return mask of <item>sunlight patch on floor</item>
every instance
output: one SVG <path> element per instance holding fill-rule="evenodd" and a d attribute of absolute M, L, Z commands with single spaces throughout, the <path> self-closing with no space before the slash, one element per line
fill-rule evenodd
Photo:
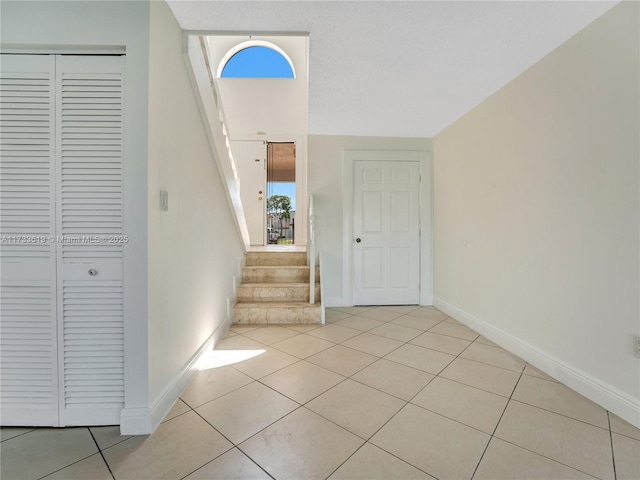
<path fill-rule="evenodd" d="M 253 350 L 211 350 L 204 353 L 196 363 L 195 368 L 198 370 L 207 370 L 237 363 L 250 359 L 265 353 L 265 349 L 255 349 Z"/>

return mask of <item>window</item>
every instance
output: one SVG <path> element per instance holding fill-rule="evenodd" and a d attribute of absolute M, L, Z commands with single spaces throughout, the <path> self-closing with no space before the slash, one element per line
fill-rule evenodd
<path fill-rule="evenodd" d="M 221 78 L 295 78 L 295 73 L 292 62 L 284 52 L 275 45 L 268 42 L 258 41 L 249 41 L 236 46 L 227 53 L 220 64 L 218 75 Z"/>

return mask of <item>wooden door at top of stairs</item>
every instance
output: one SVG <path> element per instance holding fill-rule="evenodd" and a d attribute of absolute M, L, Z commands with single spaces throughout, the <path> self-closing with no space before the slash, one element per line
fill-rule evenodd
<path fill-rule="evenodd" d="M 420 291 L 420 230 L 419 197 L 420 171 L 419 162 L 405 161 L 355 161 L 354 166 L 354 210 L 353 214 L 354 252 L 354 305 L 365 305 L 418 304 Z"/>
<path fill-rule="evenodd" d="M 89 424 L 117 424 L 124 402 L 123 235 L 123 56 L 2 55 L 0 78 L 1 100 L 0 107 L 2 188 L 0 192 L 1 222 L 3 241 L 0 251 L 2 273 L 1 284 L 2 315 L 0 320 L 1 392 L 1 420 L 3 425 L 59 426 Z"/>

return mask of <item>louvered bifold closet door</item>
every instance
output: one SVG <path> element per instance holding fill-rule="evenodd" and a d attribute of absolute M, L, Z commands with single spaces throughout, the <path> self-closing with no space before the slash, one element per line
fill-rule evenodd
<path fill-rule="evenodd" d="M 57 61 L 57 123 L 60 140 L 57 147 L 58 188 L 57 195 L 57 229 L 62 241 L 58 245 L 58 305 L 60 349 L 59 353 L 61 401 L 60 408 L 61 422 L 65 425 L 100 424 L 118 424 L 124 403 L 123 252 L 123 56 L 88 57 L 62 56 Z"/>
<path fill-rule="evenodd" d="M 54 140 L 54 57 L 47 55 L 0 55 L 0 420 L 2 425 L 58 425 L 58 403 L 55 262 L 53 199 L 55 195 Z"/>

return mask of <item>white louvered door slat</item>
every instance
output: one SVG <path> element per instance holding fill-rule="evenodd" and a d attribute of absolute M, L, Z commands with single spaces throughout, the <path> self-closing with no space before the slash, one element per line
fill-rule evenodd
<path fill-rule="evenodd" d="M 99 424 L 118 424 L 124 403 L 124 343 L 122 262 L 123 256 L 123 129 L 122 121 L 123 57 L 86 57 L 64 56 L 57 60 L 57 125 L 60 140 L 57 147 L 58 188 L 57 195 L 57 230 L 62 239 L 58 246 L 58 293 L 60 388 L 61 393 L 60 412 L 61 421 L 66 425 Z"/>
<path fill-rule="evenodd" d="M 59 426 L 58 405 L 55 248 L 51 239 L 55 234 L 54 210 L 55 182 L 54 156 L 55 152 L 54 81 L 55 57 L 47 55 L 2 55 L 0 62 L 0 274 L 0 421 L 5 425 Z"/>

